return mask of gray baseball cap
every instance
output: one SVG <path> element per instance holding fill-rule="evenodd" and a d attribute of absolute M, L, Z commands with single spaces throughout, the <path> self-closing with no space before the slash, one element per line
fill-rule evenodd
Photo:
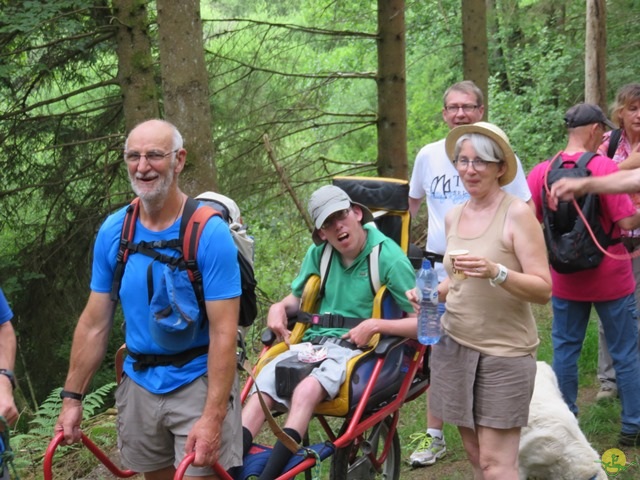
<path fill-rule="evenodd" d="M 598 123 L 606 124 L 610 129 L 616 129 L 617 127 L 614 123 L 609 120 L 600 108 L 600 107 L 594 104 L 584 103 L 580 103 L 573 106 L 567 110 L 564 119 L 567 128 L 573 128 Z"/>
<path fill-rule="evenodd" d="M 311 196 L 308 203 L 308 212 L 315 226 L 312 236 L 315 243 L 319 244 L 323 242 L 318 235 L 318 231 L 322 225 L 330 215 L 341 210 L 347 209 L 354 205 L 359 206 L 362 211 L 363 216 L 361 222 L 363 224 L 373 221 L 373 216 L 367 207 L 359 203 L 352 201 L 348 194 L 339 187 L 332 185 L 327 185 L 316 190 Z"/>

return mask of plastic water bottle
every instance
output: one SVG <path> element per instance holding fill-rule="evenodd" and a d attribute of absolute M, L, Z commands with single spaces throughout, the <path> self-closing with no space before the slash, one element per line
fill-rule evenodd
<path fill-rule="evenodd" d="M 418 339 L 420 343 L 427 345 L 432 345 L 438 343 L 442 333 L 440 319 L 440 315 L 438 309 L 438 291 L 437 293 L 438 280 L 436 271 L 432 268 L 429 260 L 423 260 L 422 266 L 416 276 L 416 285 L 420 301 L 420 312 L 418 318 Z"/>

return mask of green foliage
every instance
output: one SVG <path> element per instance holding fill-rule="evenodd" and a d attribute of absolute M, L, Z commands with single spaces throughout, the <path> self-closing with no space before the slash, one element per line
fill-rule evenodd
<path fill-rule="evenodd" d="M 19 471 L 34 471 L 38 469 L 42 459 L 43 454 L 54 435 L 54 428 L 62 407 L 62 401 L 59 396 L 62 388 L 57 388 L 51 392 L 35 413 L 34 417 L 29 422 L 28 432 L 15 434 L 12 438 L 11 445 L 16 455 L 13 463 Z M 90 422 L 97 415 L 113 404 L 112 393 L 116 386 L 116 382 L 111 382 L 87 394 L 83 402 L 83 425 Z M 111 443 L 113 442 L 115 424 L 111 423 L 110 425 L 101 424 L 97 429 L 85 428 L 85 432 L 95 441 L 97 437 L 104 439 L 109 438 Z M 75 449 L 64 451 L 60 450 L 56 451 L 56 459 Z M 105 432 L 106 427 L 109 431 Z"/>

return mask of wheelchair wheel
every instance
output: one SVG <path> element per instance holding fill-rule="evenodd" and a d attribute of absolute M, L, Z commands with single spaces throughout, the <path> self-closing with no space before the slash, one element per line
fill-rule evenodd
<path fill-rule="evenodd" d="M 330 480 L 368 480 L 375 479 L 398 480 L 400 474 L 401 452 L 397 429 L 389 439 L 391 424 L 391 418 L 387 417 L 357 438 L 347 447 L 337 450 L 332 459 Z M 376 470 L 375 465 L 387 446 L 389 451 L 380 471 Z"/>

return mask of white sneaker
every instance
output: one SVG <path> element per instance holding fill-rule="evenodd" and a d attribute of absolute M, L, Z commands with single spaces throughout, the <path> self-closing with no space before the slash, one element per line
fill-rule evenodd
<path fill-rule="evenodd" d="M 432 465 L 446 454 L 446 444 L 444 440 L 430 435 L 423 432 L 421 433 L 415 433 L 411 435 L 412 444 L 417 443 L 416 450 L 411 454 L 409 462 L 412 467 L 419 467 Z"/>
<path fill-rule="evenodd" d="M 618 396 L 618 392 L 616 386 L 604 385 L 599 388 L 600 389 L 596 396 L 596 401 L 602 401 L 614 399 Z"/>

